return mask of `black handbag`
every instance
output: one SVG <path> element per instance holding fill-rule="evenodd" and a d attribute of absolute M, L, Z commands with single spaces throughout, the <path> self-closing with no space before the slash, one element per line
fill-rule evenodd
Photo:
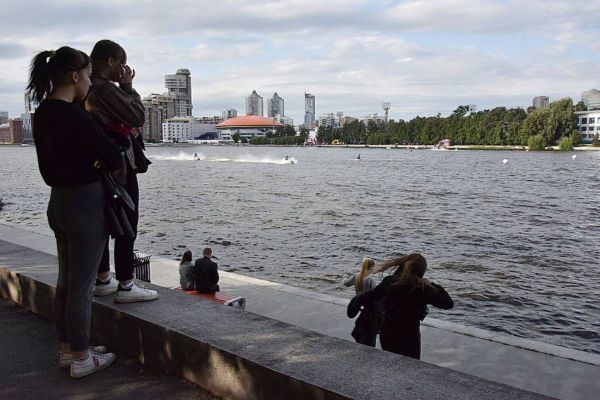
<path fill-rule="evenodd" d="M 143 139 L 140 133 L 137 138 L 133 137 L 131 139 L 132 143 L 132 147 L 135 159 L 136 169 L 135 173 L 146 173 L 149 166 L 152 162 L 145 156 L 144 151 L 145 145 L 144 147 Z"/>
<path fill-rule="evenodd" d="M 132 228 L 127 215 L 126 208 L 135 212 L 135 204 L 127 192 L 110 174 L 103 166 L 100 170 L 107 200 L 106 209 L 106 215 L 110 237 L 114 238 L 124 236 L 132 240 L 135 239 L 136 235 Z"/>

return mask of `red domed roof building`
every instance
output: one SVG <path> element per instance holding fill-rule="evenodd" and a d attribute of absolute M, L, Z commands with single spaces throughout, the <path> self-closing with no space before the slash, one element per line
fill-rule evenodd
<path fill-rule="evenodd" d="M 265 136 L 267 132 L 272 131 L 276 128 L 285 125 L 274 119 L 260 116 L 246 115 L 228 119 L 220 124 L 216 125 L 216 128 L 220 134 L 221 140 L 226 141 L 233 141 L 232 136 L 237 133 L 240 137 L 240 139 L 249 139 L 256 136 Z"/>

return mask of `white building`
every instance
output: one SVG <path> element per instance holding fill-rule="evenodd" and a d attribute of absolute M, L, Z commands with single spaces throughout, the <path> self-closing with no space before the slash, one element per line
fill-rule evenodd
<path fill-rule="evenodd" d="M 192 117 L 192 107 L 193 109 L 192 100 L 191 73 L 188 69 L 180 69 L 173 75 L 165 75 L 165 85 L 168 91 L 168 94 L 172 96 L 174 100 L 175 116 L 182 117 Z"/>
<path fill-rule="evenodd" d="M 263 116 L 263 97 L 259 95 L 254 89 L 253 91 L 246 99 L 246 115 Z"/>
<path fill-rule="evenodd" d="M 23 122 L 23 143 L 26 144 L 32 144 L 34 143 L 32 130 L 32 119 L 34 112 L 27 112 L 21 114 L 21 118 Z"/>
<path fill-rule="evenodd" d="M 339 127 L 339 120 L 337 115 L 333 113 L 328 113 L 318 118 L 318 126 L 321 127 L 331 127 L 335 128 Z"/>
<path fill-rule="evenodd" d="M 273 117 L 278 115 L 282 116 L 285 115 L 284 110 L 284 99 L 281 97 L 275 92 L 272 97 L 268 100 L 268 117 Z"/>
<path fill-rule="evenodd" d="M 600 90 L 594 89 L 590 89 L 592 90 L 584 91 L 581 96 L 581 99 L 586 106 L 588 110 L 595 110 L 600 109 Z"/>
<path fill-rule="evenodd" d="M 276 115 L 275 118 L 280 122 L 285 125 L 293 126 L 294 125 L 294 121 L 293 118 L 283 115 Z"/>
<path fill-rule="evenodd" d="M 580 142 L 585 144 L 589 144 L 597 133 L 600 133 L 600 110 L 591 110 L 587 111 L 581 111 L 575 112 L 578 118 L 578 130 L 580 134 Z"/>
<path fill-rule="evenodd" d="M 190 117 L 175 117 L 166 120 L 162 125 L 162 142 L 171 143 L 187 142 L 188 140 L 193 139 L 193 127 L 195 124 L 194 118 Z"/>
<path fill-rule="evenodd" d="M 373 113 L 361 118 L 361 120 L 365 125 L 369 125 L 367 124 L 372 121 L 378 124 L 381 123 L 385 123 L 385 118 L 383 117 L 378 115 L 378 113 Z"/>

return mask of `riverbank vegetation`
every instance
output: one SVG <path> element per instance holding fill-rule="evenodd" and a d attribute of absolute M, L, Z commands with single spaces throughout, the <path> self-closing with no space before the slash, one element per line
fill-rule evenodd
<path fill-rule="evenodd" d="M 347 144 L 383 145 L 398 144 L 433 145 L 444 139 L 450 139 L 454 145 L 478 145 L 485 146 L 496 145 L 529 146 L 531 150 L 543 150 L 547 147 L 557 143 L 562 139 L 565 146 L 570 143 L 570 149 L 580 141 L 577 129 L 577 118 L 573 102 L 569 97 L 551 103 L 548 109 L 532 109 L 528 114 L 524 109 L 499 107 L 493 109 L 476 112 L 469 112 L 469 107 L 461 105 L 455 109 L 451 115 L 442 118 L 440 114 L 432 117 L 422 117 L 418 116 L 411 120 L 390 121 L 386 124 L 372 121 L 367 124 L 357 120 L 347 124 L 340 128 L 320 127 L 317 132 L 317 142 L 330 144 L 335 140 Z"/>

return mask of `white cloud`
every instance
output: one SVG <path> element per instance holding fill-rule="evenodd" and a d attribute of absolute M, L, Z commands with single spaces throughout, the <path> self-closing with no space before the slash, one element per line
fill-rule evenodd
<path fill-rule="evenodd" d="M 458 104 L 477 103 L 480 109 L 501 105 L 528 105 L 534 95 L 578 96 L 581 91 L 600 85 L 595 73 L 600 62 L 599 2 L 556 0 L 552 1 L 426 0 L 373 2 L 305 0 L 275 1 L 160 1 L 128 2 L 114 0 L 73 2 L 64 0 L 35 2 L 25 12 L 19 1 L 3 3 L 3 23 L 0 27 L 0 108 L 16 116 L 21 112 L 29 59 L 35 51 L 69 45 L 89 52 L 97 39 L 110 38 L 122 44 L 128 52 L 130 64 L 137 70 L 135 86 L 142 95 L 164 91 L 163 76 L 181 68 L 191 69 L 196 116 L 218 114 L 221 109 L 234 107 L 243 112 L 245 96 L 255 88 L 266 99 L 276 91 L 285 98 L 287 111 L 298 123 L 303 119 L 304 91 L 317 95 L 317 113 L 342 111 L 358 116 L 379 110 L 382 101 L 392 101 L 391 116 L 397 118 L 450 112 Z"/>

